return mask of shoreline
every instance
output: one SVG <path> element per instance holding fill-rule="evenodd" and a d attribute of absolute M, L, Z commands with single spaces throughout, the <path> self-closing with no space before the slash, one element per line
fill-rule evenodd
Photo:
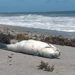
<path fill-rule="evenodd" d="M 19 32 L 26 32 L 26 31 L 39 33 L 44 34 L 57 36 L 61 35 L 61 36 L 69 38 L 75 38 L 75 32 L 66 32 L 62 31 L 50 30 L 43 29 L 35 28 L 23 27 L 19 26 L 15 26 L 11 25 L 12 26 L 8 25 L 0 24 L 0 27 L 4 28 L 8 29 L 7 28 L 11 30 L 15 30 Z"/>
<path fill-rule="evenodd" d="M 45 42 L 59 45 L 63 45 L 75 47 L 75 36 L 71 36 L 72 34 L 69 36 L 68 33 L 66 33 L 62 32 L 62 33 L 60 36 L 59 32 L 60 34 L 61 32 L 52 31 L 48 31 L 50 32 L 44 30 L 31 28 L 22 27 L 14 26 L 4 25 L 0 25 L 0 42 L 9 44 L 11 40 L 14 40 L 12 39 L 17 40 L 18 40 L 18 41 L 31 39 L 38 40 Z"/>

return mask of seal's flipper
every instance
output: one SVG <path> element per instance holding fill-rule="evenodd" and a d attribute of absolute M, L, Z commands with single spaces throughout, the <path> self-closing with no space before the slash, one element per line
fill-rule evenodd
<path fill-rule="evenodd" d="M 0 49 L 6 49 L 7 47 L 7 45 L 2 43 L 0 43 Z"/>

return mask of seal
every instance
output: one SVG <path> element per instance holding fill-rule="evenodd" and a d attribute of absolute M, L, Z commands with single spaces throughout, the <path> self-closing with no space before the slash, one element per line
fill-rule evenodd
<path fill-rule="evenodd" d="M 36 55 L 36 56 L 40 56 L 50 58 L 56 58 L 60 56 L 60 52 L 54 45 L 46 43 L 41 41 L 35 40 L 23 40 L 23 41 L 15 43 L 16 44 L 9 44 L 4 46 L 6 50 L 8 50 L 18 52 L 29 54 Z"/>

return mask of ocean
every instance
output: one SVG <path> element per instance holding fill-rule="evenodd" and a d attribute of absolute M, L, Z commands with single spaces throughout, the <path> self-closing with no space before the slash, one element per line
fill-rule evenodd
<path fill-rule="evenodd" d="M 52 30 L 66 32 L 75 32 L 75 11 L 68 11 L 66 12 L 37 12 L 31 13 L 33 12 L 29 12 L 25 13 L 27 12 L 17 13 L 0 13 L 0 24 L 7 25 L 18 26 L 30 28 L 34 28 L 37 29 L 35 28 L 41 29 Z"/>

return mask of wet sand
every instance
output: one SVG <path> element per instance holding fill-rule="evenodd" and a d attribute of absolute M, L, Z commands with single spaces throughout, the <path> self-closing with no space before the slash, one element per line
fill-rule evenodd
<path fill-rule="evenodd" d="M 55 36 L 56 34 L 56 36 L 60 35 L 64 37 L 73 38 L 75 38 L 75 32 L 65 32 L 52 30 L 48 30 L 35 28 L 36 29 L 32 28 L 22 27 L 17 26 L 5 25 L 0 24 L 0 29 L 4 29 L 7 30 L 7 29 L 11 30 L 15 32 L 15 31 L 18 32 L 28 32 L 26 31 L 30 32 L 43 33 L 41 34 L 54 35 Z"/>

